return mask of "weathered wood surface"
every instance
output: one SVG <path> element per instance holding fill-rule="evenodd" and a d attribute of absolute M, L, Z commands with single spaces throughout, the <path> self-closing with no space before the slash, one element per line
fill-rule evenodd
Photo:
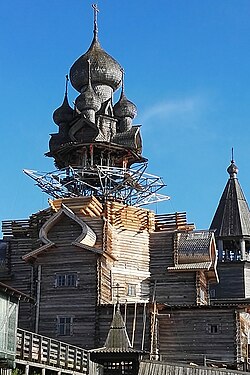
<path fill-rule="evenodd" d="M 158 231 L 168 231 L 172 232 L 176 230 L 193 230 L 195 227 L 193 223 L 189 224 L 187 222 L 186 216 L 186 212 L 175 212 L 177 213 L 163 214 L 159 215 L 155 215 L 155 230 Z"/>
<path fill-rule="evenodd" d="M 231 365 L 240 361 L 241 357 L 240 348 L 236 348 L 239 340 L 239 328 L 237 324 L 238 316 L 234 308 L 228 308 L 216 307 L 210 308 L 205 306 L 200 308 L 186 308 L 174 309 L 170 307 L 166 307 L 163 311 L 159 312 L 158 317 L 159 341 L 160 353 L 163 359 L 168 361 L 187 362 L 194 362 L 198 364 L 202 364 L 204 359 L 204 355 L 213 360 L 221 361 L 225 364 Z"/>
<path fill-rule="evenodd" d="M 18 329 L 17 334 L 17 342 L 16 357 L 17 363 L 24 361 L 28 362 L 32 365 L 32 362 L 62 369 L 67 370 L 79 372 L 83 374 L 87 374 L 88 366 L 88 352 L 81 348 L 77 347 L 46 337 L 33 333 Z"/>
<path fill-rule="evenodd" d="M 51 206 L 56 212 L 61 208 L 62 204 L 64 204 L 68 207 L 76 214 L 82 213 L 85 216 L 93 217 L 96 216 L 100 216 L 102 213 L 103 209 L 103 205 L 94 197 L 77 197 L 75 198 L 67 198 L 63 199 L 49 200 L 49 202 Z"/>
<path fill-rule="evenodd" d="M 168 271 L 168 267 L 174 265 L 174 233 L 162 231 L 153 233 L 150 236 L 150 261 L 151 283 L 151 295 L 155 301 L 162 303 L 167 303 L 173 305 L 179 305 L 188 304 L 192 305 L 196 303 L 197 297 L 196 272 L 189 272 L 173 273 Z"/>
<path fill-rule="evenodd" d="M 227 261 L 229 262 L 219 262 L 217 268 L 220 280 L 219 284 L 211 286 L 211 290 L 215 290 L 215 299 L 226 299 L 245 298 L 245 279 L 244 270 L 246 262 L 233 262 Z"/>
<path fill-rule="evenodd" d="M 123 304 L 120 305 L 120 310 L 124 321 L 126 325 L 128 336 L 132 345 L 134 349 L 139 350 L 144 350 L 148 352 L 150 348 L 150 314 L 151 308 L 149 304 L 139 303 L 130 303 L 125 305 Z M 105 343 L 107 336 L 112 320 L 115 306 L 110 304 L 111 305 L 102 305 L 98 307 L 98 329 L 96 333 L 99 341 L 98 344 L 99 347 L 103 347 Z"/>
<path fill-rule="evenodd" d="M 206 367 L 187 365 L 179 363 L 178 364 L 169 362 L 153 361 L 142 361 L 140 364 L 139 371 L 138 375 L 246 375 L 250 372 L 245 372 L 228 369 L 217 368 L 211 367 Z"/>

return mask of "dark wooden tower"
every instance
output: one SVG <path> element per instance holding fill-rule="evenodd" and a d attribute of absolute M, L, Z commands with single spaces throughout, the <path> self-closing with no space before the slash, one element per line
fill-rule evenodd
<path fill-rule="evenodd" d="M 218 270 L 220 282 L 211 292 L 211 297 L 216 299 L 239 298 L 250 298 L 250 265 L 249 261 L 250 243 L 250 214 L 248 204 L 240 185 L 237 177 L 238 169 L 233 159 L 227 170 L 229 174 L 229 178 L 222 195 L 218 206 L 211 224 L 210 229 L 215 230 L 215 234 L 218 250 Z"/>

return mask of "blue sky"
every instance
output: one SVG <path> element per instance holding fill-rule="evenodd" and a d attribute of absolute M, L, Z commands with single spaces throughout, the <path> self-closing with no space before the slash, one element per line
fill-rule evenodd
<path fill-rule="evenodd" d="M 230 162 L 232 145 L 235 151 L 235 159 L 239 169 L 238 177 L 246 196 L 250 199 L 249 153 L 250 128 L 250 0 L 134 0 L 99 0 L 99 37 L 102 47 L 116 59 L 125 68 L 125 88 L 127 97 L 137 105 L 138 116 L 133 123 L 141 124 L 144 146 L 144 156 L 149 159 L 148 172 L 162 176 L 167 186 L 164 193 L 171 196 L 171 200 L 151 207 L 159 213 L 181 211 L 187 211 L 189 222 L 195 222 L 197 228 L 205 229 L 209 226 L 228 177 L 226 169 Z M 0 149 L 1 165 L 0 220 L 26 218 L 32 213 L 47 207 L 48 196 L 43 193 L 21 172 L 24 168 L 42 171 L 50 171 L 54 169 L 52 160 L 43 156 L 48 149 L 49 134 L 58 131 L 52 120 L 52 113 L 62 102 L 64 91 L 64 78 L 73 62 L 89 47 L 92 38 L 93 18 L 90 0 L 53 0 L 45 1 L 23 0 L 1 1 L 0 8 L 0 86 L 1 109 L 0 113 L 1 145 Z M 69 96 L 71 102 L 77 97 L 76 92 L 70 87 Z"/>

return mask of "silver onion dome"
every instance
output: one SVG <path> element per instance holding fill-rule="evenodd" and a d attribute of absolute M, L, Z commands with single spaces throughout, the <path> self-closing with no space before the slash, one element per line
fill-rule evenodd
<path fill-rule="evenodd" d="M 114 90 L 118 89 L 121 83 L 122 77 L 121 66 L 116 60 L 103 50 L 97 38 L 97 35 L 95 35 L 91 45 L 87 52 L 78 58 L 72 66 L 70 70 L 70 80 L 73 87 L 79 92 L 81 92 L 84 86 L 88 85 L 88 59 L 91 63 L 91 74 L 92 84 L 101 84 L 109 86 Z"/>
<path fill-rule="evenodd" d="M 66 77 L 66 86 L 64 99 L 62 105 L 54 111 L 53 116 L 53 120 L 58 126 L 63 123 L 68 123 L 72 121 L 74 112 L 72 108 L 70 106 L 68 100 L 67 94 L 68 78 L 68 74 Z"/>
<path fill-rule="evenodd" d="M 81 112 L 87 110 L 94 110 L 96 113 L 101 107 L 101 101 L 100 99 L 93 89 L 91 82 L 91 64 L 90 60 L 87 60 L 88 66 L 88 85 L 84 92 L 81 93 L 76 99 L 76 105 L 77 109 Z"/>
<path fill-rule="evenodd" d="M 129 117 L 132 119 L 137 115 L 137 108 L 134 103 L 127 99 L 123 91 L 123 89 L 119 100 L 114 106 L 114 113 L 116 117 L 120 118 Z"/>
<path fill-rule="evenodd" d="M 231 178 L 236 178 L 236 176 L 238 172 L 238 168 L 234 162 L 234 160 L 231 160 L 231 164 L 230 165 L 227 169 L 227 171 L 229 174 Z"/>

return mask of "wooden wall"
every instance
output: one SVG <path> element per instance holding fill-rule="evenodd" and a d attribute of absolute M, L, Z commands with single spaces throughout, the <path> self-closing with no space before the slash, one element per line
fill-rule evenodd
<path fill-rule="evenodd" d="M 236 314 L 234 308 L 183 308 L 178 309 L 166 309 L 160 312 L 158 316 L 159 332 L 159 353 L 164 360 L 178 362 L 182 361 L 187 362 L 193 362 L 199 364 L 203 364 L 204 356 L 208 359 L 229 364 L 235 363 L 238 357 L 237 348 L 237 335 L 238 337 Z"/>
<path fill-rule="evenodd" d="M 70 343 L 77 346 L 81 346 L 85 348 L 93 348 L 95 345 L 95 335 L 94 337 L 96 315 L 98 275 L 97 270 L 97 259 L 99 255 L 91 251 L 71 245 L 71 244 L 81 232 L 79 224 L 65 216 L 49 231 L 48 237 L 54 242 L 56 246 L 51 248 L 47 251 L 42 252 L 36 260 L 36 267 L 41 267 L 41 292 L 39 297 L 37 288 L 37 301 L 39 304 L 39 328 L 38 332 L 42 335 L 53 337 Z M 57 327 L 57 317 L 66 316 L 73 317 L 72 336 L 58 336 Z M 55 280 L 56 274 L 65 274 L 77 272 L 77 286 L 68 287 L 70 286 L 55 287 Z"/>
<path fill-rule="evenodd" d="M 112 284 L 114 288 L 119 283 L 119 294 L 121 302 L 131 302 L 148 301 L 150 289 L 149 256 L 149 233 L 154 227 L 153 213 L 149 210 L 133 207 L 126 206 L 114 202 L 106 204 L 105 215 L 106 220 L 104 237 L 105 239 L 104 247 L 106 252 L 112 255 L 115 259 L 112 269 Z M 137 293 L 133 296 L 128 294 L 128 285 L 134 285 Z M 113 302 L 115 301 L 117 290 L 113 295 Z"/>
<path fill-rule="evenodd" d="M 249 262 L 245 262 L 244 265 L 244 273 L 245 289 L 245 298 L 250 298 L 250 266 Z"/>
<path fill-rule="evenodd" d="M 219 284 L 215 285 L 212 285 L 210 289 L 215 291 L 215 297 L 213 297 L 213 291 L 210 298 L 215 299 L 220 299 L 245 298 L 244 272 L 244 268 L 245 262 L 219 262 L 217 266 L 218 273 L 219 277 Z"/>
<path fill-rule="evenodd" d="M 196 303 L 197 294 L 196 291 L 196 272 L 169 272 L 167 268 L 174 265 L 174 254 L 173 250 L 174 244 L 174 233 L 161 231 L 163 232 L 150 233 L 150 261 L 151 283 L 151 296 L 155 295 L 156 302 L 167 303 L 173 305 L 191 304 L 192 305 Z"/>
<path fill-rule="evenodd" d="M 26 234 L 17 240 L 15 237 L 9 238 L 9 252 L 8 256 L 10 257 L 10 278 L 0 280 L 6 282 L 10 286 L 28 295 L 34 296 L 34 286 L 32 269 L 31 265 L 25 263 L 22 259 L 22 257 L 27 251 L 32 250 L 32 241 L 30 237 Z M 24 329 L 30 330 L 34 329 L 33 319 L 34 313 L 34 305 L 24 301 L 20 301 L 19 308 L 19 326 Z"/>

